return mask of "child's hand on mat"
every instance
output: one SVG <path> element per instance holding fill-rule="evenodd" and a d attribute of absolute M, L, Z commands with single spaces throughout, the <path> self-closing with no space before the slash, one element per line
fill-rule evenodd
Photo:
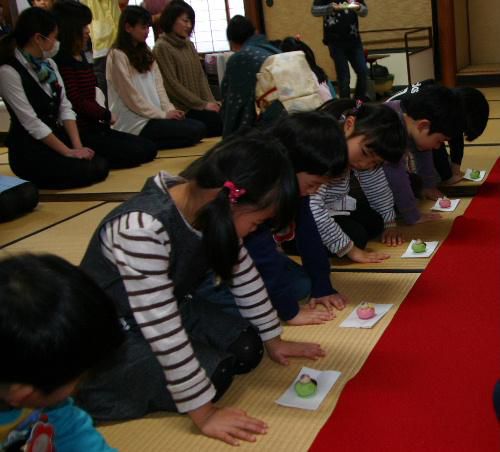
<path fill-rule="evenodd" d="M 301 358 L 302 357 L 308 358 L 314 360 L 325 356 L 325 352 L 321 348 L 319 344 L 300 342 L 284 341 L 279 336 L 264 343 L 268 354 L 271 359 L 276 362 L 283 365 L 288 365 L 289 361 L 288 358 L 293 357 Z"/>
<path fill-rule="evenodd" d="M 267 433 L 268 426 L 264 422 L 249 416 L 243 411 L 238 409 L 227 407 L 219 408 L 210 403 L 188 413 L 196 426 L 207 436 L 221 440 L 233 446 L 239 446 L 239 440 L 252 442 L 256 441 L 256 434 L 263 434 Z"/>
<path fill-rule="evenodd" d="M 309 302 L 311 309 L 315 308 L 317 304 L 323 305 L 326 309 L 330 310 L 333 308 L 340 310 L 344 309 L 345 305 L 348 303 L 348 299 L 343 295 L 339 293 L 329 295 L 325 296 L 316 298 L 311 298 Z"/>
<path fill-rule="evenodd" d="M 377 252 L 371 252 L 363 250 L 355 246 L 346 254 L 352 261 L 360 263 L 380 263 L 384 260 L 389 258 L 390 256 L 389 254 Z"/>
<path fill-rule="evenodd" d="M 330 310 L 319 310 L 315 309 L 308 304 L 304 306 L 301 306 L 297 315 L 291 319 L 287 321 L 288 325 L 296 326 L 307 325 L 319 324 L 323 324 L 333 319 L 336 315 Z"/>
<path fill-rule="evenodd" d="M 441 219 L 442 218 L 441 214 L 437 213 L 422 213 L 420 219 L 416 222 L 418 223 L 422 223 L 432 221 L 436 221 Z"/>
<path fill-rule="evenodd" d="M 434 200 L 436 200 L 443 197 L 444 195 L 441 191 L 436 188 L 424 188 L 422 191 L 422 195 L 423 195 L 425 199 Z"/>
<path fill-rule="evenodd" d="M 381 242 L 387 245 L 388 246 L 396 246 L 401 245 L 404 241 L 404 239 L 400 231 L 395 227 L 390 227 L 385 229 L 383 233 L 382 232 Z"/>

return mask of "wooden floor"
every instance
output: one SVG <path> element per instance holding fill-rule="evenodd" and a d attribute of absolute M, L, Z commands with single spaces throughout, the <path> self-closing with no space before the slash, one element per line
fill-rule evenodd
<path fill-rule="evenodd" d="M 253 415 L 264 419 L 271 425 L 267 436 L 259 439 L 258 445 L 242 444 L 242 449 L 284 451 L 289 452 L 307 450 L 324 422 L 333 410 L 344 385 L 357 373 L 415 282 L 431 259 L 401 259 L 405 246 L 390 248 L 374 240 L 367 245 L 370 249 L 387 251 L 392 257 L 380 264 L 356 264 L 344 259 L 331 259 L 333 284 L 349 297 L 349 305 L 335 320 L 323 326 L 285 327 L 284 338 L 320 342 L 327 349 L 327 357 L 317 362 L 295 361 L 287 368 L 278 366 L 266 358 L 257 370 L 246 376 L 238 377 L 221 404 L 238 406 Z M 219 139 L 209 139 L 192 148 L 161 151 L 155 161 L 137 168 L 111 172 L 107 180 L 94 186 L 72 190 L 42 190 L 41 196 L 42 201 L 33 212 L 9 223 L 0 224 L 0 251 L 2 255 L 24 252 L 52 252 L 78 264 L 99 221 L 117 204 L 140 190 L 147 178 L 162 170 L 177 174 L 187 165 L 217 143 Z M 101 430 L 112 446 L 126 452 L 202 449 L 208 451 L 218 451 L 226 448 L 222 443 L 203 437 L 195 432 L 186 416 L 155 414 L 141 420 L 102 426 Z M 321 369 L 341 370 L 342 377 L 317 412 L 304 412 L 277 406 L 274 401 L 285 389 L 303 365 Z M 463 166 L 489 171 L 500 154 L 500 88 L 483 88 L 483 92 L 490 101 L 490 121 L 484 135 L 474 142 L 466 145 Z M 445 240 L 456 218 L 464 213 L 471 201 L 470 197 L 482 183 L 464 181 L 450 189 L 450 193 L 465 193 L 456 212 L 445 213 L 440 221 L 402 228 L 406 239 Z M 374 329 L 364 331 L 340 329 L 338 325 L 359 301 L 393 303 L 394 307 L 386 318 Z M 6 149 L 0 147 L 0 174 L 11 174 Z M 432 202 L 422 202 L 421 207 L 425 211 L 431 208 Z M 362 411 L 359 419 L 352 422 L 362 422 Z"/>

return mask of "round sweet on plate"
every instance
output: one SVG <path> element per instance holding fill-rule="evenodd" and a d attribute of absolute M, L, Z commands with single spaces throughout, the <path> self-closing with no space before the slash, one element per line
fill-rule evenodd
<path fill-rule="evenodd" d="M 372 304 L 365 302 L 364 302 L 357 308 L 356 312 L 359 318 L 363 320 L 366 320 L 374 317 L 376 313 L 374 306 Z"/>
<path fill-rule="evenodd" d="M 411 247 L 414 253 L 422 253 L 426 251 L 426 243 L 420 239 L 416 239 L 418 240 L 414 240 Z"/>
<path fill-rule="evenodd" d="M 300 397 L 305 398 L 313 396 L 317 390 L 317 384 L 316 380 L 312 379 L 309 374 L 302 374 L 297 382 L 295 383 L 294 387 L 296 394 Z"/>

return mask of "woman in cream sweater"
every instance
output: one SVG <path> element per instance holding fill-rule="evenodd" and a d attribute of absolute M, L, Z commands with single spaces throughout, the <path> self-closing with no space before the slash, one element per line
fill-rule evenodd
<path fill-rule="evenodd" d="M 108 83 L 108 89 L 110 109 L 117 119 L 113 127 L 114 129 L 142 136 L 155 142 L 159 149 L 174 148 L 194 145 L 204 137 L 206 129 L 203 123 L 188 118 L 170 102 L 163 85 L 160 71 L 146 42 L 152 17 L 143 7 L 129 6 L 123 10 L 119 24 L 117 38 L 107 58 L 106 76 Z"/>

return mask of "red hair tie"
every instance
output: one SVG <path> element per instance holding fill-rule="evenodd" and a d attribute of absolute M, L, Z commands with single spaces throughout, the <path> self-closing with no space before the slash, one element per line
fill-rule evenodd
<path fill-rule="evenodd" d="M 246 192 L 246 189 L 242 188 L 238 188 L 234 183 L 230 181 L 226 181 L 224 184 L 224 187 L 229 189 L 229 192 L 228 197 L 231 204 L 236 204 L 239 197 L 243 196 Z"/>

